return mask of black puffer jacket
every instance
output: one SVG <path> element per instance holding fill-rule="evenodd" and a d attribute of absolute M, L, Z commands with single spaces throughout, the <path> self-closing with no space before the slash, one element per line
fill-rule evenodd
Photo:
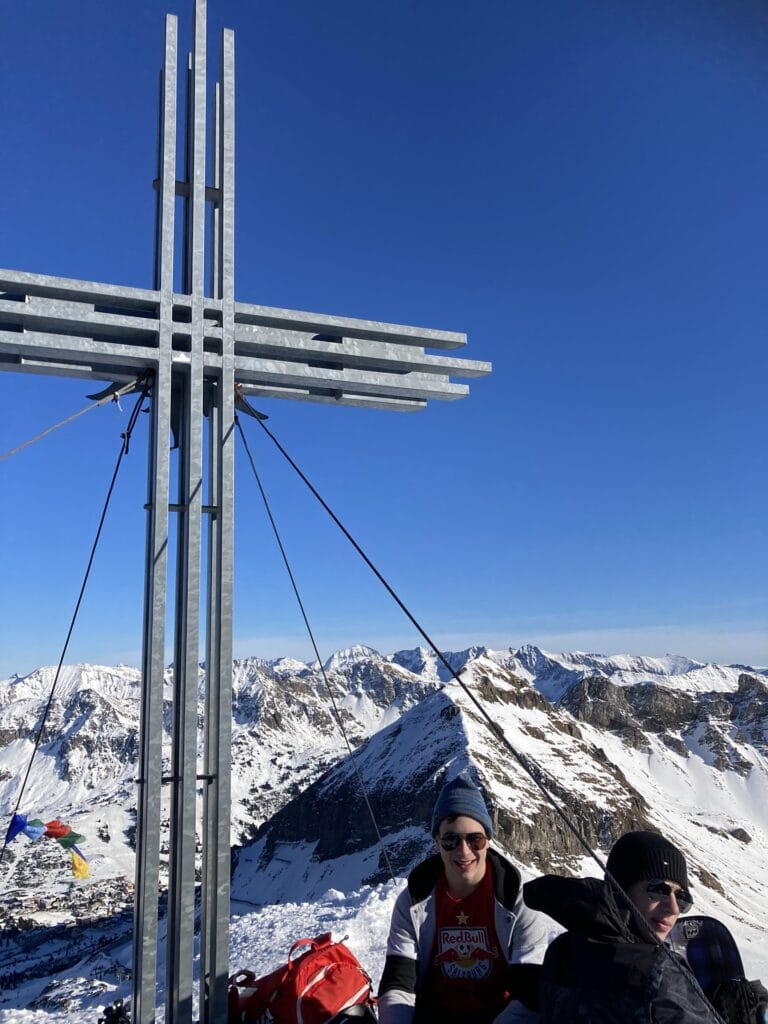
<path fill-rule="evenodd" d="M 549 945 L 542 967 L 540 1000 L 541 1024 L 717 1024 L 719 1019 L 701 991 L 687 964 L 661 944 L 644 939 L 634 930 L 629 909 L 620 910 L 608 886 L 596 879 L 575 879 L 549 875 L 525 884 L 523 891 L 525 904 L 552 917 L 568 930 Z"/>

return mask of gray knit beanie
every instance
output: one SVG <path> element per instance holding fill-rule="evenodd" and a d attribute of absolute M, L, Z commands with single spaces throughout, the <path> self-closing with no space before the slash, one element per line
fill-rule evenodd
<path fill-rule="evenodd" d="M 481 824 L 488 838 L 493 838 L 493 825 L 489 811 L 480 789 L 471 779 L 466 768 L 462 773 L 444 785 L 439 795 L 433 811 L 432 820 L 432 835 L 436 837 L 441 821 L 451 815 L 463 815 L 471 818 Z"/>
<path fill-rule="evenodd" d="M 686 860 L 682 852 L 660 834 L 649 831 L 627 832 L 617 840 L 610 851 L 606 865 L 607 872 L 614 877 L 624 890 L 636 882 L 653 878 L 675 882 L 684 888 L 688 889 L 688 880 Z"/>

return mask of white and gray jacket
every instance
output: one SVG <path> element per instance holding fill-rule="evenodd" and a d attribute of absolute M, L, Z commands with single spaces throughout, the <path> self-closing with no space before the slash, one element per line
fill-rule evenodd
<path fill-rule="evenodd" d="M 387 955 L 379 991 L 378 1008 L 380 1024 L 411 1024 L 414 1017 L 418 992 L 424 981 L 432 953 L 436 929 L 434 891 L 442 869 L 442 861 L 437 854 L 420 863 L 410 874 L 407 887 L 398 897 L 393 912 L 387 947 Z M 522 901 L 520 873 L 513 865 L 494 850 L 489 849 L 487 862 L 493 871 L 493 880 L 496 934 L 509 964 L 541 964 L 548 943 L 548 927 L 545 917 L 528 909 Z M 496 1020 L 500 1024 L 535 1022 L 539 1017 L 514 999 Z"/>

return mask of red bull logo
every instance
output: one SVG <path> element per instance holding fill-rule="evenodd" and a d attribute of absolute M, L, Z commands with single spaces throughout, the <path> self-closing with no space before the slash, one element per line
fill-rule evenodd
<path fill-rule="evenodd" d="M 435 958 L 435 963 L 440 965 L 445 976 L 450 978 L 481 979 L 490 973 L 493 961 L 498 955 L 497 949 L 489 946 L 486 928 L 449 927 L 440 929 L 438 939 L 439 951 Z"/>

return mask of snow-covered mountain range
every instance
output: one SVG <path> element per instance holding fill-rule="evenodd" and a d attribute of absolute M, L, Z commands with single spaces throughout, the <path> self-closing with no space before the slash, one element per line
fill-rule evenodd
<path fill-rule="evenodd" d="M 341 737 L 320 666 L 287 659 L 269 662 L 250 657 L 235 663 L 232 755 L 234 876 L 231 965 L 270 969 L 284 952 L 273 936 L 285 934 L 288 946 L 302 907 L 301 933 L 335 926 L 359 938 L 358 954 L 374 976 L 380 970 L 389 911 L 399 880 L 430 845 L 427 828 L 434 797 L 444 775 L 470 764 L 493 803 L 498 844 L 528 872 L 600 873 L 540 789 L 432 652 L 416 649 L 385 656 L 360 645 L 335 654 L 323 666 L 354 751 L 354 764 Z M 705 664 L 681 657 L 650 658 L 573 653 L 553 654 L 528 646 L 500 652 L 477 647 L 445 656 L 509 741 L 600 856 L 626 828 L 657 827 L 681 846 L 689 860 L 698 906 L 731 924 L 752 975 L 768 975 L 768 885 L 763 867 L 768 857 L 768 677 L 763 669 Z M 0 871 L 4 898 L 0 922 L 9 941 L 0 952 L 0 971 L 40 975 L 5 993 L 8 1007 L 69 1008 L 68 1016 L 125 989 L 130 894 L 133 880 L 134 786 L 140 691 L 138 670 L 84 665 L 68 667 L 60 678 L 21 808 L 32 817 L 61 818 L 82 834 L 93 877 L 78 883 L 70 879 L 66 855 L 55 843 L 17 839 L 8 846 Z M 9 819 L 56 670 L 44 667 L 29 675 L 0 681 L 0 815 Z M 78 988 L 69 965 L 75 953 L 89 953 Z M 383 840 L 379 845 L 357 775 L 363 782 Z M 268 919 L 270 944 L 257 940 Z M 169 720 L 171 692 L 168 686 L 165 715 Z"/>

